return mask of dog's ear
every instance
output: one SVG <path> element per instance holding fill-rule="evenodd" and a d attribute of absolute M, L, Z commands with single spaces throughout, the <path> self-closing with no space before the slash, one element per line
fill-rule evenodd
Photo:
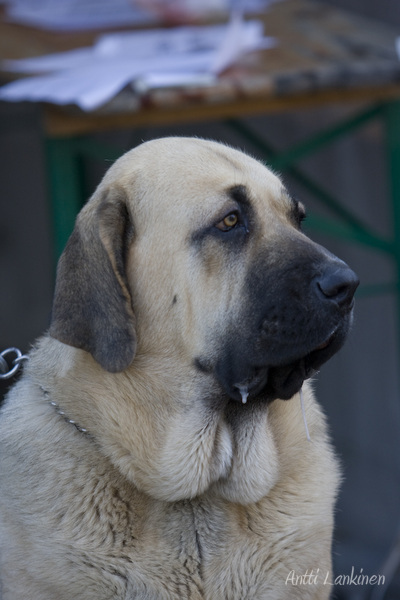
<path fill-rule="evenodd" d="M 114 190 L 103 192 L 99 202 L 89 203 L 79 216 L 74 230 L 59 261 L 51 323 L 49 332 L 51 336 L 67 344 L 90 352 L 96 361 L 107 371 L 116 372 L 122 371 L 130 365 L 134 357 L 136 348 L 135 319 L 126 274 L 126 265 L 128 249 L 133 237 L 133 225 L 128 213 L 124 192 Z"/>

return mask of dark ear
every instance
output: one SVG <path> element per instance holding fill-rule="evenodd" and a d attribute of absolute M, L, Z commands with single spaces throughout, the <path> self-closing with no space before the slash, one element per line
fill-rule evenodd
<path fill-rule="evenodd" d="M 124 192 L 112 190 L 104 193 L 99 203 L 89 202 L 78 217 L 75 228 L 59 261 L 50 330 L 51 336 L 67 344 L 90 352 L 96 361 L 107 371 L 116 372 L 122 371 L 130 365 L 134 357 L 136 348 L 135 321 L 126 275 L 126 262 L 128 249 L 133 235 L 133 228 L 126 205 Z"/>

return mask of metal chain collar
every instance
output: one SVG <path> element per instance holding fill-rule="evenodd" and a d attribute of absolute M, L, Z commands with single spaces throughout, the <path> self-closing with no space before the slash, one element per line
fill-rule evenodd
<path fill-rule="evenodd" d="M 20 350 L 14 347 L 12 347 L 5 350 L 0 353 L 0 380 L 4 380 L 9 379 L 15 375 L 21 367 L 23 361 L 29 360 L 29 356 L 22 354 Z M 64 420 L 69 424 L 73 424 L 78 431 L 88 434 L 87 430 L 79 425 L 73 420 L 66 416 L 65 412 L 53 401 L 49 400 L 49 393 L 42 388 L 41 388 L 44 395 L 49 403 Z M 13 355 L 15 358 L 11 360 Z"/>
<path fill-rule="evenodd" d="M 0 380 L 8 379 L 14 376 L 20 368 L 23 361 L 30 359 L 27 355 L 23 355 L 20 350 L 14 347 L 12 347 L 5 350 L 0 353 Z M 9 357 L 9 355 L 16 357 L 12 360 Z M 7 356 L 8 360 L 5 360 Z"/>

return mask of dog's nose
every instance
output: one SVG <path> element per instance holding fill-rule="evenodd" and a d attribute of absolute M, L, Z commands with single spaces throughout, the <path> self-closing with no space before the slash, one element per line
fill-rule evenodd
<path fill-rule="evenodd" d="M 355 292 L 359 284 L 359 280 L 357 276 L 345 263 L 331 265 L 325 272 L 316 279 L 317 291 L 322 298 L 334 302 L 341 307 L 346 308 L 350 307 Z"/>

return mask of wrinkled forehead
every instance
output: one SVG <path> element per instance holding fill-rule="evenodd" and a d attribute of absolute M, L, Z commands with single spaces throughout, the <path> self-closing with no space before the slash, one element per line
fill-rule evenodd
<path fill-rule="evenodd" d="M 198 173 L 198 179 L 194 176 L 193 182 L 197 190 L 204 188 L 204 198 L 202 202 L 205 210 L 211 210 L 218 205 L 221 209 L 230 207 L 234 208 L 232 201 L 238 198 L 237 190 L 241 190 L 239 196 L 245 204 L 251 205 L 254 213 L 260 216 L 272 212 L 286 214 L 288 205 L 288 195 L 280 178 L 264 165 L 247 155 L 231 149 L 217 146 L 210 148 L 208 155 L 204 157 L 205 161 L 208 159 L 209 168 L 202 170 Z"/>
<path fill-rule="evenodd" d="M 115 177 L 121 182 L 126 181 L 125 188 L 140 189 L 140 201 L 143 209 L 150 210 L 155 207 L 187 213 L 190 209 L 201 216 L 221 206 L 231 198 L 230 190 L 240 186 L 246 191 L 246 195 L 256 212 L 273 209 L 284 214 L 290 201 L 279 177 L 261 163 L 246 154 L 218 143 L 202 140 L 182 138 L 166 138 L 146 143 L 129 153 L 114 165 Z"/>

